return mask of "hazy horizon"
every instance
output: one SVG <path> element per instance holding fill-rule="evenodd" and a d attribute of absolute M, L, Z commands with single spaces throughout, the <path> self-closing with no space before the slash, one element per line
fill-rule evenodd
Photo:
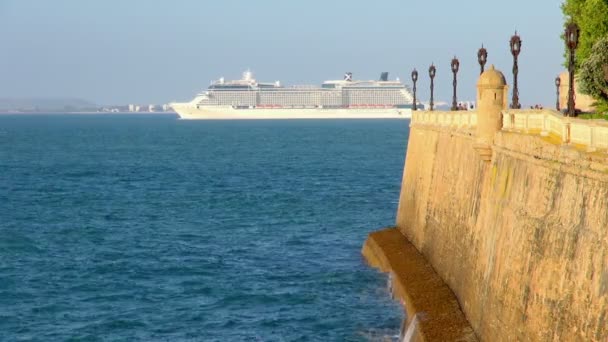
<path fill-rule="evenodd" d="M 391 0 L 371 3 L 364 1 L 328 1 L 286 2 L 277 0 L 204 2 L 191 0 L 175 3 L 167 1 L 122 1 L 110 0 L 93 2 L 14 0 L 0 1 L 0 40 L 3 52 L 0 56 L 0 98 L 78 98 L 99 104 L 160 103 L 189 100 L 216 78 L 237 79 L 245 69 L 251 69 L 259 81 L 280 81 L 284 84 L 319 84 L 326 79 L 340 79 L 345 71 L 353 72 L 355 79 L 377 79 L 381 71 L 389 71 L 391 80 L 398 76 L 405 84 L 411 85 L 410 71 L 415 67 L 419 71 L 418 98 L 427 102 L 429 94 L 428 66 L 433 62 L 437 66 L 436 101 L 451 101 L 452 89 L 451 58 L 456 54 L 461 64 L 458 80 L 458 100 L 475 100 L 475 83 L 479 73 L 476 54 L 482 43 L 488 50 L 488 65 L 493 64 L 505 74 L 508 84 L 512 83 L 512 57 L 509 50 L 509 37 L 517 30 L 522 39 L 522 51 L 519 60 L 519 83 L 521 103 L 526 106 L 538 103 L 549 105 L 555 102 L 554 78 L 562 70 L 563 44 L 560 38 L 564 21 L 559 4 L 552 1 L 525 2 L 521 0 L 492 4 L 492 10 L 481 0 L 440 3 L 432 7 L 422 3 Z"/>

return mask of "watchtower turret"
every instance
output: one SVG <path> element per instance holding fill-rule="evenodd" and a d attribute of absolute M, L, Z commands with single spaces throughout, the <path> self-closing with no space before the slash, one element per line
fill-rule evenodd
<path fill-rule="evenodd" d="M 477 136 L 475 148 L 479 153 L 482 159 L 488 161 L 491 159 L 492 150 L 491 148 L 495 134 L 502 128 L 502 122 L 501 111 L 507 108 L 508 98 L 508 87 L 506 83 L 504 75 L 499 71 L 495 69 L 494 65 L 492 65 L 480 75 L 477 85 L 477 127 L 476 132 Z"/>

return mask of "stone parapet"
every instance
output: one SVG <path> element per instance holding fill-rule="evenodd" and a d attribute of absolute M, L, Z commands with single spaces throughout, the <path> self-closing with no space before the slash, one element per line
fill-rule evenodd
<path fill-rule="evenodd" d="M 552 110 L 505 110 L 502 114 L 503 131 L 508 131 L 533 134 L 538 134 L 542 136 L 550 136 L 558 139 L 556 143 L 577 145 L 591 152 L 595 151 L 598 149 L 608 149 L 608 122 L 604 120 L 586 120 L 567 117 L 562 116 L 559 112 Z"/>
<path fill-rule="evenodd" d="M 473 128 L 477 126 L 477 111 L 413 111 L 412 114 L 411 125 L 432 125 L 445 127 L 462 128 Z"/>

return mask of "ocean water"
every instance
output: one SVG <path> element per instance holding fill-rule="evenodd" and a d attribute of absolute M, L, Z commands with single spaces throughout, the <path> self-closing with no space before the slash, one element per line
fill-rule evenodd
<path fill-rule="evenodd" d="M 386 341 L 398 333 L 404 311 L 386 292 L 386 276 L 366 266 L 359 252 L 368 232 L 394 223 L 408 133 L 408 120 L 235 121 L 181 121 L 170 115 L 0 115 L 0 341 Z"/>

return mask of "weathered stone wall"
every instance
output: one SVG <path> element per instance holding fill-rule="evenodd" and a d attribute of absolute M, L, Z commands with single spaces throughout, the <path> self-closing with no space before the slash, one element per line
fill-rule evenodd
<path fill-rule="evenodd" d="M 555 138 L 500 130 L 494 138 L 491 162 L 483 162 L 474 148 L 475 134 L 473 129 L 415 124 L 411 127 L 396 226 L 423 254 L 456 295 L 465 314 L 480 339 L 484 341 L 608 341 L 608 155 L 605 150 L 589 153 L 570 145 L 563 145 Z"/>

